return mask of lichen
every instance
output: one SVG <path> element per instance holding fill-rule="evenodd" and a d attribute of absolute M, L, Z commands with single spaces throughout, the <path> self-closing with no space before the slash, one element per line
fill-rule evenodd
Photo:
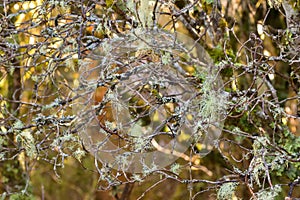
<path fill-rule="evenodd" d="M 238 183 L 230 182 L 228 183 L 224 183 L 220 188 L 218 191 L 217 195 L 217 199 L 220 200 L 229 200 L 229 199 L 231 200 L 235 192 L 236 187 L 237 189 Z"/>

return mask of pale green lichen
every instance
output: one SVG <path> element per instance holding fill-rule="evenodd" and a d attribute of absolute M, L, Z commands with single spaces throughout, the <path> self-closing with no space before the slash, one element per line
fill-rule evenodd
<path fill-rule="evenodd" d="M 20 129 L 24 127 L 24 125 L 22 121 L 20 120 L 18 120 L 14 123 L 13 128 L 18 129 Z"/>
<path fill-rule="evenodd" d="M 129 159 L 130 158 L 130 154 L 126 152 L 125 153 L 118 155 L 117 154 L 115 161 L 116 159 L 116 163 L 118 167 L 119 165 L 120 170 L 125 170 L 129 167 L 131 163 Z"/>
<path fill-rule="evenodd" d="M 145 138 L 144 136 L 140 136 L 138 137 L 134 137 L 133 140 L 133 151 L 136 152 L 145 152 L 149 147 L 149 143 L 150 143 L 148 138 Z"/>
<path fill-rule="evenodd" d="M 32 135 L 29 131 L 21 131 L 16 137 L 16 139 L 19 143 L 25 150 L 26 155 L 31 158 L 36 158 L 37 154 L 37 151 L 35 145 L 35 141 Z"/>
<path fill-rule="evenodd" d="M 158 170 L 158 166 L 156 164 L 152 163 L 151 166 L 149 166 L 144 163 L 143 164 L 143 175 L 146 176 L 152 173 L 157 170 Z"/>
<path fill-rule="evenodd" d="M 228 182 L 230 183 L 225 183 L 222 185 L 218 191 L 217 195 L 217 199 L 220 200 L 229 200 L 233 199 L 233 195 L 234 197 L 235 190 L 238 185 L 238 183 Z"/>
<path fill-rule="evenodd" d="M 179 163 L 175 163 L 171 165 L 170 171 L 177 175 L 179 175 L 179 174 L 181 170 L 181 165 Z"/>
<path fill-rule="evenodd" d="M 201 91 L 204 93 L 200 102 L 200 113 L 199 113 L 201 118 L 204 119 L 208 120 L 212 122 L 218 121 L 220 117 L 226 109 L 228 103 L 227 101 L 227 97 L 225 93 L 224 94 L 213 89 L 212 87 L 213 85 L 212 80 L 206 79 L 203 84 Z"/>
<path fill-rule="evenodd" d="M 282 190 L 280 186 L 278 185 L 276 185 L 272 188 L 270 188 L 262 190 L 257 193 L 257 200 L 271 200 L 275 199 L 276 195 L 277 197 L 278 195 L 281 191 Z"/>
<path fill-rule="evenodd" d="M 170 63 L 171 59 L 171 54 L 168 52 L 164 52 L 166 53 L 162 54 L 162 64 L 166 65 Z"/>
<path fill-rule="evenodd" d="M 131 178 L 135 181 L 138 182 L 143 182 L 143 179 L 140 174 L 133 174 Z"/>
<path fill-rule="evenodd" d="M 86 153 L 84 152 L 86 151 L 81 150 L 83 149 L 77 148 L 77 149 L 74 153 L 73 151 L 73 156 L 79 161 L 81 162 L 83 157 L 84 157 Z"/>
<path fill-rule="evenodd" d="M 151 10 L 149 4 L 149 0 L 141 0 L 140 2 L 139 15 L 141 22 L 143 27 L 148 27 L 150 24 L 151 19 L 152 15 Z"/>

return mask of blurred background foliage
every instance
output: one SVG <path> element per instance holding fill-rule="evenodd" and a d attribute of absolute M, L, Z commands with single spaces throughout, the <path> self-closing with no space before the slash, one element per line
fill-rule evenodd
<path fill-rule="evenodd" d="M 300 196 L 299 188 L 300 180 L 300 128 L 299 117 L 300 55 L 299 14 L 300 4 L 298 0 L 197 0 L 149 1 L 89 0 L 38 0 L 34 1 L 16 0 L 1 0 L 0 5 L 0 145 L 0 191 L 3 199 L 176 199 L 290 199 Z M 135 181 L 128 181 L 124 175 L 119 176 L 115 170 L 108 172 L 118 181 L 118 185 L 107 182 L 99 174 L 101 166 L 85 149 L 73 125 L 72 104 L 75 97 L 72 90 L 78 85 L 78 68 L 89 53 L 103 41 L 141 26 L 148 28 L 158 27 L 171 32 L 177 31 L 188 35 L 201 44 L 211 56 L 222 77 L 229 101 L 223 133 L 214 150 L 204 158 L 199 158 L 190 163 L 181 158 L 173 165 L 146 175 L 135 175 Z M 187 155 L 197 155 L 197 145 L 188 150 Z"/>

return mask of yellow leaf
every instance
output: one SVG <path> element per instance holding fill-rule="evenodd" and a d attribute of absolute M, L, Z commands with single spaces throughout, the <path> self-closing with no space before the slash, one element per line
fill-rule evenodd
<path fill-rule="evenodd" d="M 106 0 L 106 3 L 107 7 L 110 7 L 114 4 L 114 0 Z"/>

